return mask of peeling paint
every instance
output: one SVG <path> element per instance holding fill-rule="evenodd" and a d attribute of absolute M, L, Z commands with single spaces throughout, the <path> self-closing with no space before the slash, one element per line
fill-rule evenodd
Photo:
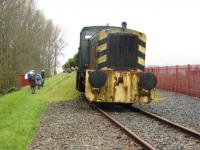
<path fill-rule="evenodd" d="M 134 71 L 115 71 L 111 69 L 104 69 L 103 72 L 107 74 L 107 80 L 105 86 L 100 89 L 94 89 L 99 91 L 100 92 L 96 92 L 92 91 L 94 90 L 90 85 L 88 80 L 89 72 L 93 71 L 95 70 L 87 70 L 86 73 L 86 83 L 85 94 L 87 99 L 91 102 L 95 101 L 100 102 L 119 103 L 135 103 L 144 104 L 154 100 L 155 98 L 155 89 L 146 92 L 150 92 L 146 95 L 145 95 L 139 91 L 141 91 L 145 92 L 139 87 L 138 86 L 139 79 L 141 72 Z M 119 81 L 120 76 L 123 80 L 123 82 Z"/>

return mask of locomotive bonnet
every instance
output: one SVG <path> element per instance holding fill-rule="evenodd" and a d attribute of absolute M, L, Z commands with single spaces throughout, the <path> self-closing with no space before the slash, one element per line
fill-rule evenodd
<path fill-rule="evenodd" d="M 157 82 L 156 76 L 152 73 L 144 73 L 145 65 L 146 41 L 146 36 L 144 33 L 129 29 L 127 29 L 127 23 L 122 21 L 122 27 L 102 26 L 98 26 L 84 27 L 80 34 L 80 45 L 78 53 L 78 68 L 76 82 L 76 87 L 78 91 L 84 92 L 87 99 L 91 102 L 97 102 L 120 103 L 129 103 L 127 104 L 137 103 L 142 104 L 152 102 L 155 98 L 155 89 Z"/>

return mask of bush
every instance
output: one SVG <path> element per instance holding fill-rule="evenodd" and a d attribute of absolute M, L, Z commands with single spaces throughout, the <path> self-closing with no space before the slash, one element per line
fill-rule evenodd
<path fill-rule="evenodd" d="M 17 87 L 12 87 L 8 89 L 7 92 L 8 93 L 10 93 L 21 90 Z"/>
<path fill-rule="evenodd" d="M 68 61 L 63 65 L 63 69 L 74 67 L 76 67 L 78 64 L 78 54 L 79 53 L 75 54 L 73 58 L 68 59 Z"/>

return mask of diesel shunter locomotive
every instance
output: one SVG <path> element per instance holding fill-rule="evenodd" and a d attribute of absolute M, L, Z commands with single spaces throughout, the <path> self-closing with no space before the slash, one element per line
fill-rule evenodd
<path fill-rule="evenodd" d="M 145 63 L 146 37 L 144 33 L 129 29 L 126 28 L 126 22 L 122 22 L 122 27 L 102 26 L 98 26 L 84 27 L 80 34 L 80 45 L 78 53 L 78 68 L 76 80 L 76 89 L 80 91 L 85 93 L 86 98 L 91 102 L 123 103 L 129 104 L 136 103 L 143 104 L 148 103 L 156 99 L 155 87 L 157 83 L 157 79 L 155 75 L 151 73 L 144 73 Z"/>

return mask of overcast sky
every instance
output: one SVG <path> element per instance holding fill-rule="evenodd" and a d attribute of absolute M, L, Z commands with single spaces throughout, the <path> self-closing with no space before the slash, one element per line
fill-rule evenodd
<path fill-rule="evenodd" d="M 37 0 L 38 6 L 44 13 L 46 17 L 52 19 L 54 23 L 60 25 L 66 37 L 65 39 L 68 44 L 64 51 L 64 57 L 60 58 L 62 65 L 69 58 L 73 57 L 74 54 L 77 53 L 79 45 L 79 35 L 81 30 L 84 26 L 105 25 L 108 23 L 112 26 L 121 26 L 121 21 L 126 21 L 128 28 L 146 33 L 147 39 L 146 65 L 159 65 L 194 64 L 200 64 L 200 1 L 196 0 L 122 0 L 74 0 Z"/>

